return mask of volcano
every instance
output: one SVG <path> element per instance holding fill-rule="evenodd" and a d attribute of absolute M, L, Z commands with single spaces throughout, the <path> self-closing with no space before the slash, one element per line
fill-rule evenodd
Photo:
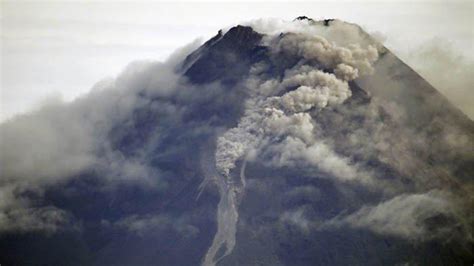
<path fill-rule="evenodd" d="M 357 25 L 334 19 L 318 21 L 303 16 L 291 21 L 258 20 L 219 31 L 217 35 L 198 47 L 190 45 L 176 52 L 165 62 L 137 62 L 130 65 L 116 79 L 98 83 L 90 93 L 70 103 L 53 103 L 29 114 L 16 117 L 0 125 L 2 160 L 0 183 L 0 264 L 9 265 L 384 265 L 470 265 L 474 262 L 472 230 L 473 226 L 474 122 L 454 106 L 432 86 L 394 54 Z"/>

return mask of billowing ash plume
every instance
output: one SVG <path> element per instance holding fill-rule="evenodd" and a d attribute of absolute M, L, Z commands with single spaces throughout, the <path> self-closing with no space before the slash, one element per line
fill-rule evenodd
<path fill-rule="evenodd" d="M 266 147 L 271 150 L 273 155 L 269 163 L 278 167 L 289 166 L 302 161 L 310 167 L 317 167 L 341 180 L 359 179 L 364 183 L 368 178 L 367 174 L 360 171 L 348 161 L 338 156 L 324 143 L 315 137 L 311 113 L 317 112 L 327 107 L 341 104 L 351 96 L 348 82 L 355 79 L 361 74 L 370 74 L 373 70 L 371 65 L 378 57 L 378 50 L 373 46 L 362 47 L 358 44 L 343 46 L 330 42 L 322 36 L 313 35 L 309 31 L 300 33 L 288 33 L 281 37 L 277 35 L 266 38 L 271 52 L 276 55 L 281 54 L 298 59 L 298 63 L 285 71 L 285 75 L 280 79 L 271 77 L 265 78 L 265 64 L 254 66 L 246 85 L 249 92 L 249 98 L 245 103 L 245 111 L 237 126 L 230 129 L 217 139 L 216 158 L 216 169 L 222 177 L 221 200 L 218 211 L 218 231 L 203 265 L 212 265 L 231 252 L 235 245 L 235 234 L 238 217 L 237 194 L 242 193 L 242 188 L 237 188 L 231 174 L 238 161 L 247 160 L 249 155 L 258 156 Z M 225 253 L 219 258 L 214 258 L 221 246 L 225 247 Z M 221 204 L 228 210 L 221 209 Z"/>
<path fill-rule="evenodd" d="M 313 127 L 310 113 L 324 108 L 342 103 L 352 95 L 347 82 L 358 77 L 358 73 L 371 73 L 371 65 L 377 58 L 377 51 L 372 45 L 364 49 L 355 45 L 348 48 L 339 47 L 335 44 L 331 44 L 321 37 L 287 34 L 276 42 L 270 49 L 275 52 L 295 53 L 302 62 L 293 68 L 288 70 L 282 80 L 259 78 L 258 68 L 255 68 L 248 82 L 250 94 L 250 98 L 246 103 L 246 110 L 244 115 L 236 128 L 231 129 L 218 139 L 218 144 L 216 154 L 217 168 L 220 173 L 227 176 L 234 167 L 237 160 L 241 159 L 247 153 L 256 149 L 265 142 L 277 137 L 286 138 L 289 146 L 291 146 L 290 142 L 303 144 L 307 148 L 299 151 L 304 153 L 305 149 L 314 150 L 319 150 L 314 144 L 318 141 L 313 138 Z M 316 66 L 310 64 L 313 59 Z M 276 96 L 283 92 L 283 96 Z M 284 163 L 282 158 L 279 163 Z M 321 70 L 323 68 L 330 73 Z"/>

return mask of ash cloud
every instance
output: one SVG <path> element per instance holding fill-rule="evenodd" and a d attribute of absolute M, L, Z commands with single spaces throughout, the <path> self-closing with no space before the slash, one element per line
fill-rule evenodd
<path fill-rule="evenodd" d="M 347 159 L 340 156 L 315 136 L 312 113 L 316 113 L 327 107 L 340 105 L 352 95 L 348 83 L 359 75 L 373 72 L 371 64 L 375 62 L 378 56 L 377 48 L 371 45 L 362 48 L 358 43 L 339 47 L 335 42 L 331 43 L 322 36 L 310 34 L 311 27 L 307 31 L 267 36 L 263 42 L 268 46 L 275 61 L 276 67 L 282 67 L 279 56 L 297 59 L 297 63 L 287 68 L 281 80 L 266 77 L 265 70 L 271 66 L 258 63 L 252 70 L 246 84 L 249 96 L 244 105 L 244 113 L 237 126 L 230 129 L 217 139 L 216 156 L 216 170 L 220 174 L 219 179 L 221 199 L 217 216 L 219 227 L 213 242 L 204 259 L 203 265 L 214 265 L 232 252 L 235 246 L 235 238 L 238 215 L 238 199 L 245 188 L 245 179 L 240 186 L 236 186 L 232 176 L 233 170 L 239 161 L 254 160 L 276 167 L 294 167 L 299 163 L 306 167 L 318 168 L 339 180 L 369 183 L 371 178 L 367 173 L 361 171 Z M 217 252 L 222 247 L 227 248 L 224 254 L 216 259 Z"/>
<path fill-rule="evenodd" d="M 375 205 L 361 206 L 353 214 L 332 219 L 326 224 L 366 229 L 380 234 L 422 241 L 452 233 L 459 238 L 463 238 L 462 234 L 453 233 L 460 230 L 468 235 L 472 234 L 466 219 L 466 197 L 471 188 L 459 188 L 466 170 L 456 158 L 461 158 L 465 162 L 472 161 L 472 156 L 452 140 L 454 136 L 471 148 L 465 141 L 473 136 L 466 120 L 455 125 L 450 117 L 454 112 L 450 109 L 440 115 L 437 110 L 442 101 L 426 84 L 409 81 L 416 78 L 379 43 L 360 31 L 360 27 L 336 21 L 328 27 L 308 21 L 298 21 L 281 25 L 272 20 L 262 20 L 248 24 L 270 35 L 275 33 L 279 38 L 264 37 L 264 43 L 273 48 L 276 55 L 275 62 L 285 64 L 279 60 L 289 54 L 288 58 L 302 58 L 292 67 L 287 69 L 281 79 L 265 79 L 265 65 L 256 65 L 248 82 L 252 94 L 246 105 L 247 110 L 238 126 L 221 136 L 218 141 L 226 144 L 217 147 L 218 168 L 224 176 L 228 176 L 236 166 L 239 160 L 258 162 L 271 167 L 291 169 L 305 169 L 304 174 L 309 175 L 334 177 L 338 182 L 360 184 L 383 195 Z M 305 231 L 316 230 L 320 221 L 305 217 L 303 209 L 286 212 L 281 221 L 300 225 Z M 367 103 L 357 104 L 361 96 L 346 104 L 353 96 L 354 84 L 350 88 L 347 82 L 352 80 L 365 89 Z M 449 220 L 446 225 L 433 229 L 430 220 Z M 464 199 L 459 201 L 447 195 L 456 190 Z M 419 92 L 408 92 L 414 86 L 419 86 Z M 418 128 L 412 124 L 422 122 L 425 128 Z M 327 175 L 318 175 L 318 170 L 324 171 Z M 455 228 L 451 224 L 458 224 L 463 229 Z M 368 164 L 375 161 L 379 162 L 377 166 Z M 434 166 L 429 160 L 440 162 Z M 419 192 L 432 188 L 432 192 Z M 331 70 L 326 74 L 320 69 Z M 392 199 L 383 201 L 387 196 Z M 377 58 L 380 52 L 382 59 Z"/>
<path fill-rule="evenodd" d="M 313 122 L 309 111 L 317 111 L 329 106 L 341 104 L 352 95 L 347 82 L 357 77 L 359 72 L 367 74 L 371 72 L 371 65 L 377 58 L 377 49 L 370 45 L 365 49 L 355 45 L 341 47 L 330 43 L 322 37 L 317 37 L 307 34 L 296 34 L 290 33 L 274 41 L 272 48 L 273 53 L 284 53 L 300 59 L 300 63 L 285 72 L 285 76 L 281 81 L 268 79 L 259 77 L 258 68 L 254 69 L 255 73 L 250 78 L 248 84 L 250 88 L 251 98 L 246 103 L 246 111 L 237 128 L 233 128 L 219 138 L 216 154 L 217 168 L 222 174 L 227 175 L 235 166 L 235 162 L 246 153 L 252 150 L 258 149 L 259 143 L 266 143 L 274 136 L 286 138 L 286 143 L 281 150 L 293 150 L 289 147 L 293 144 L 298 146 L 299 153 L 304 154 L 308 149 L 308 155 L 299 156 L 298 159 L 311 158 L 319 152 L 329 155 L 329 151 L 321 146 L 311 146 L 317 141 L 313 136 Z M 332 161 L 340 166 L 348 165 L 343 160 L 331 159 L 320 161 L 316 159 L 315 164 Z M 318 66 L 323 68 L 330 69 L 335 73 L 328 73 L 318 70 Z M 324 169 L 337 169 L 338 167 L 328 166 Z M 283 96 L 275 96 L 282 92 Z M 295 86 L 294 90 L 288 89 Z M 285 154 L 291 156 L 291 153 Z"/>

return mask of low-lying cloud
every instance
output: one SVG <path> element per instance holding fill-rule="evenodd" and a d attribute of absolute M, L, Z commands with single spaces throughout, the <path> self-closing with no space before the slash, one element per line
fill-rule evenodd
<path fill-rule="evenodd" d="M 150 166 L 147 161 L 145 148 L 140 152 L 126 154 L 116 147 L 111 138 L 117 125 L 130 123 L 134 111 L 151 103 L 151 97 L 164 97 L 170 95 L 176 88 L 179 77 L 175 68 L 199 43 L 195 42 L 176 52 L 165 62 L 136 62 L 129 65 L 117 78 L 97 83 L 89 93 L 70 103 L 55 101 L 47 103 L 34 112 L 18 116 L 5 122 L 0 125 L 1 175 L 0 183 L 2 192 L 0 207 L 0 231 L 8 230 L 35 231 L 41 230 L 54 231 L 67 216 L 66 212 L 51 206 L 44 208 L 35 208 L 24 194 L 31 191 L 40 197 L 44 189 L 51 186 L 65 183 L 79 176 L 85 171 L 95 171 L 110 185 L 129 182 L 139 184 L 156 186 L 160 178 L 160 169 Z M 165 106 L 161 106 L 164 112 L 168 112 Z M 140 94 L 149 95 L 141 98 Z"/>
<path fill-rule="evenodd" d="M 439 237 L 446 237 L 446 228 L 437 226 L 447 226 L 434 220 L 430 226 L 429 220 L 438 218 L 445 219 L 451 219 L 454 214 L 452 204 L 445 193 L 441 191 L 429 191 L 431 192 L 416 194 L 403 194 L 382 202 L 374 206 L 365 206 L 351 214 L 334 218 L 324 223 L 321 227 L 326 229 L 347 226 L 354 228 L 359 228 L 368 229 L 376 233 L 384 235 L 391 235 L 417 241 L 422 240 Z"/>

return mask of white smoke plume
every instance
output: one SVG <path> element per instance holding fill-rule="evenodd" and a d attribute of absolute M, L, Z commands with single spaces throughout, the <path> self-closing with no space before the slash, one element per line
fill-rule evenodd
<path fill-rule="evenodd" d="M 271 40 L 273 36 L 277 36 L 282 33 L 287 33 L 302 34 L 313 37 L 322 37 L 330 43 L 336 43 L 337 46 L 347 48 L 352 45 L 366 47 L 370 45 L 378 49 L 382 49 L 382 45 L 369 35 L 364 32 L 358 25 L 349 23 L 336 19 L 325 21 L 312 21 L 307 19 L 290 21 L 277 18 L 263 18 L 244 23 L 243 25 L 247 25 L 252 27 L 256 31 L 267 35 L 266 40 Z"/>
<path fill-rule="evenodd" d="M 378 51 L 373 45 L 369 45 L 365 48 L 361 48 L 360 44 L 351 44 L 346 47 L 342 47 L 335 45 L 322 37 L 316 36 L 310 36 L 296 33 L 293 37 L 291 32 L 279 40 L 275 48 L 276 52 L 284 51 L 307 60 L 314 60 L 322 67 L 337 70 L 337 72 L 344 74 L 343 77 L 347 77 L 346 81 L 353 79 L 357 77 L 356 71 L 362 74 L 370 74 L 373 70 L 371 65 L 378 57 Z"/>

